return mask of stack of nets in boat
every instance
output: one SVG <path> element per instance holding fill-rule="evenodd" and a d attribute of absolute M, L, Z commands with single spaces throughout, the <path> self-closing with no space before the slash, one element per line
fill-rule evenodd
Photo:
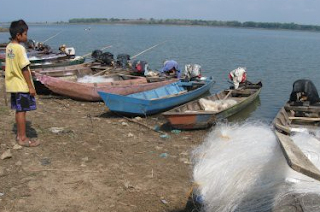
<path fill-rule="evenodd" d="M 238 102 L 236 101 L 231 99 L 221 100 L 215 100 L 215 101 L 204 99 L 206 98 L 200 98 L 199 101 L 199 103 L 204 110 L 207 111 L 219 112 L 220 111 L 230 107 L 236 104 Z"/>

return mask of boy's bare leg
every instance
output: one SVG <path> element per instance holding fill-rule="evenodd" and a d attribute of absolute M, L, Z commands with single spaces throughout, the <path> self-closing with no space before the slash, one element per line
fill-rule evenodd
<path fill-rule="evenodd" d="M 27 139 L 26 134 L 26 112 L 16 112 L 16 116 L 17 132 L 17 138 L 18 142 L 25 141 Z"/>
<path fill-rule="evenodd" d="M 16 112 L 16 116 L 17 132 L 17 141 L 19 145 L 27 147 L 34 147 L 39 145 L 40 143 L 37 141 L 30 140 L 26 135 L 26 112 Z"/>

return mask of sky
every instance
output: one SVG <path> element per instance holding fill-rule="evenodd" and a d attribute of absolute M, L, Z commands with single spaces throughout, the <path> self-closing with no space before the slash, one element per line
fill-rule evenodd
<path fill-rule="evenodd" d="M 73 18 L 119 18 L 132 19 L 143 18 L 148 19 L 152 18 L 159 19 L 195 19 L 246 22 L 244 21 L 291 23 L 316 25 L 320 25 L 320 16 L 319 12 L 320 4 L 320 0 L 13 0 L 0 0 L 0 22 L 11 22 L 12 20 L 23 19 L 28 22 L 46 22 L 67 21 Z"/>

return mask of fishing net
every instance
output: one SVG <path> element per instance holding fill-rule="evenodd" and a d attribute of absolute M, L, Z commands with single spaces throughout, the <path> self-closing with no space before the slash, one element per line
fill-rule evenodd
<path fill-rule="evenodd" d="M 85 76 L 77 79 L 77 82 L 86 83 L 99 83 L 108 82 L 112 82 L 115 80 L 112 78 L 107 78 L 103 76 L 91 76 L 87 75 Z"/>
<path fill-rule="evenodd" d="M 206 98 L 200 98 L 199 101 L 199 103 L 204 110 L 207 111 L 218 112 L 225 109 L 230 107 L 236 104 L 238 102 L 236 101 L 231 99 L 221 100 L 215 100 L 215 101 L 204 99 Z"/>
<path fill-rule="evenodd" d="M 289 168 L 274 134 L 269 126 L 258 122 L 250 123 L 227 125 L 218 125 L 207 137 L 204 143 L 193 151 L 193 159 L 194 163 L 193 176 L 194 182 L 197 187 L 194 191 L 193 195 L 199 199 L 202 207 L 201 211 L 214 212 L 261 212 L 274 211 L 291 212 L 298 211 L 298 205 L 305 211 L 315 212 L 320 210 L 320 182 L 294 171 Z M 320 150 L 312 150 L 319 154 Z M 319 160 L 317 156 L 312 158 Z M 314 142 L 310 140 L 310 145 Z M 287 206 L 287 210 L 279 210 L 286 208 Z"/>

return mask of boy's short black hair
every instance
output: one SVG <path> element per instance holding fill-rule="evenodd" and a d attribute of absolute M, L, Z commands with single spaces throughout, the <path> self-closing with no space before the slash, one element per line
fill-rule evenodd
<path fill-rule="evenodd" d="M 28 26 L 24 20 L 21 19 L 16 21 L 11 22 L 10 29 L 9 29 L 11 37 L 11 39 L 12 39 L 16 38 L 17 34 L 21 34 L 26 31 L 28 30 Z"/>

